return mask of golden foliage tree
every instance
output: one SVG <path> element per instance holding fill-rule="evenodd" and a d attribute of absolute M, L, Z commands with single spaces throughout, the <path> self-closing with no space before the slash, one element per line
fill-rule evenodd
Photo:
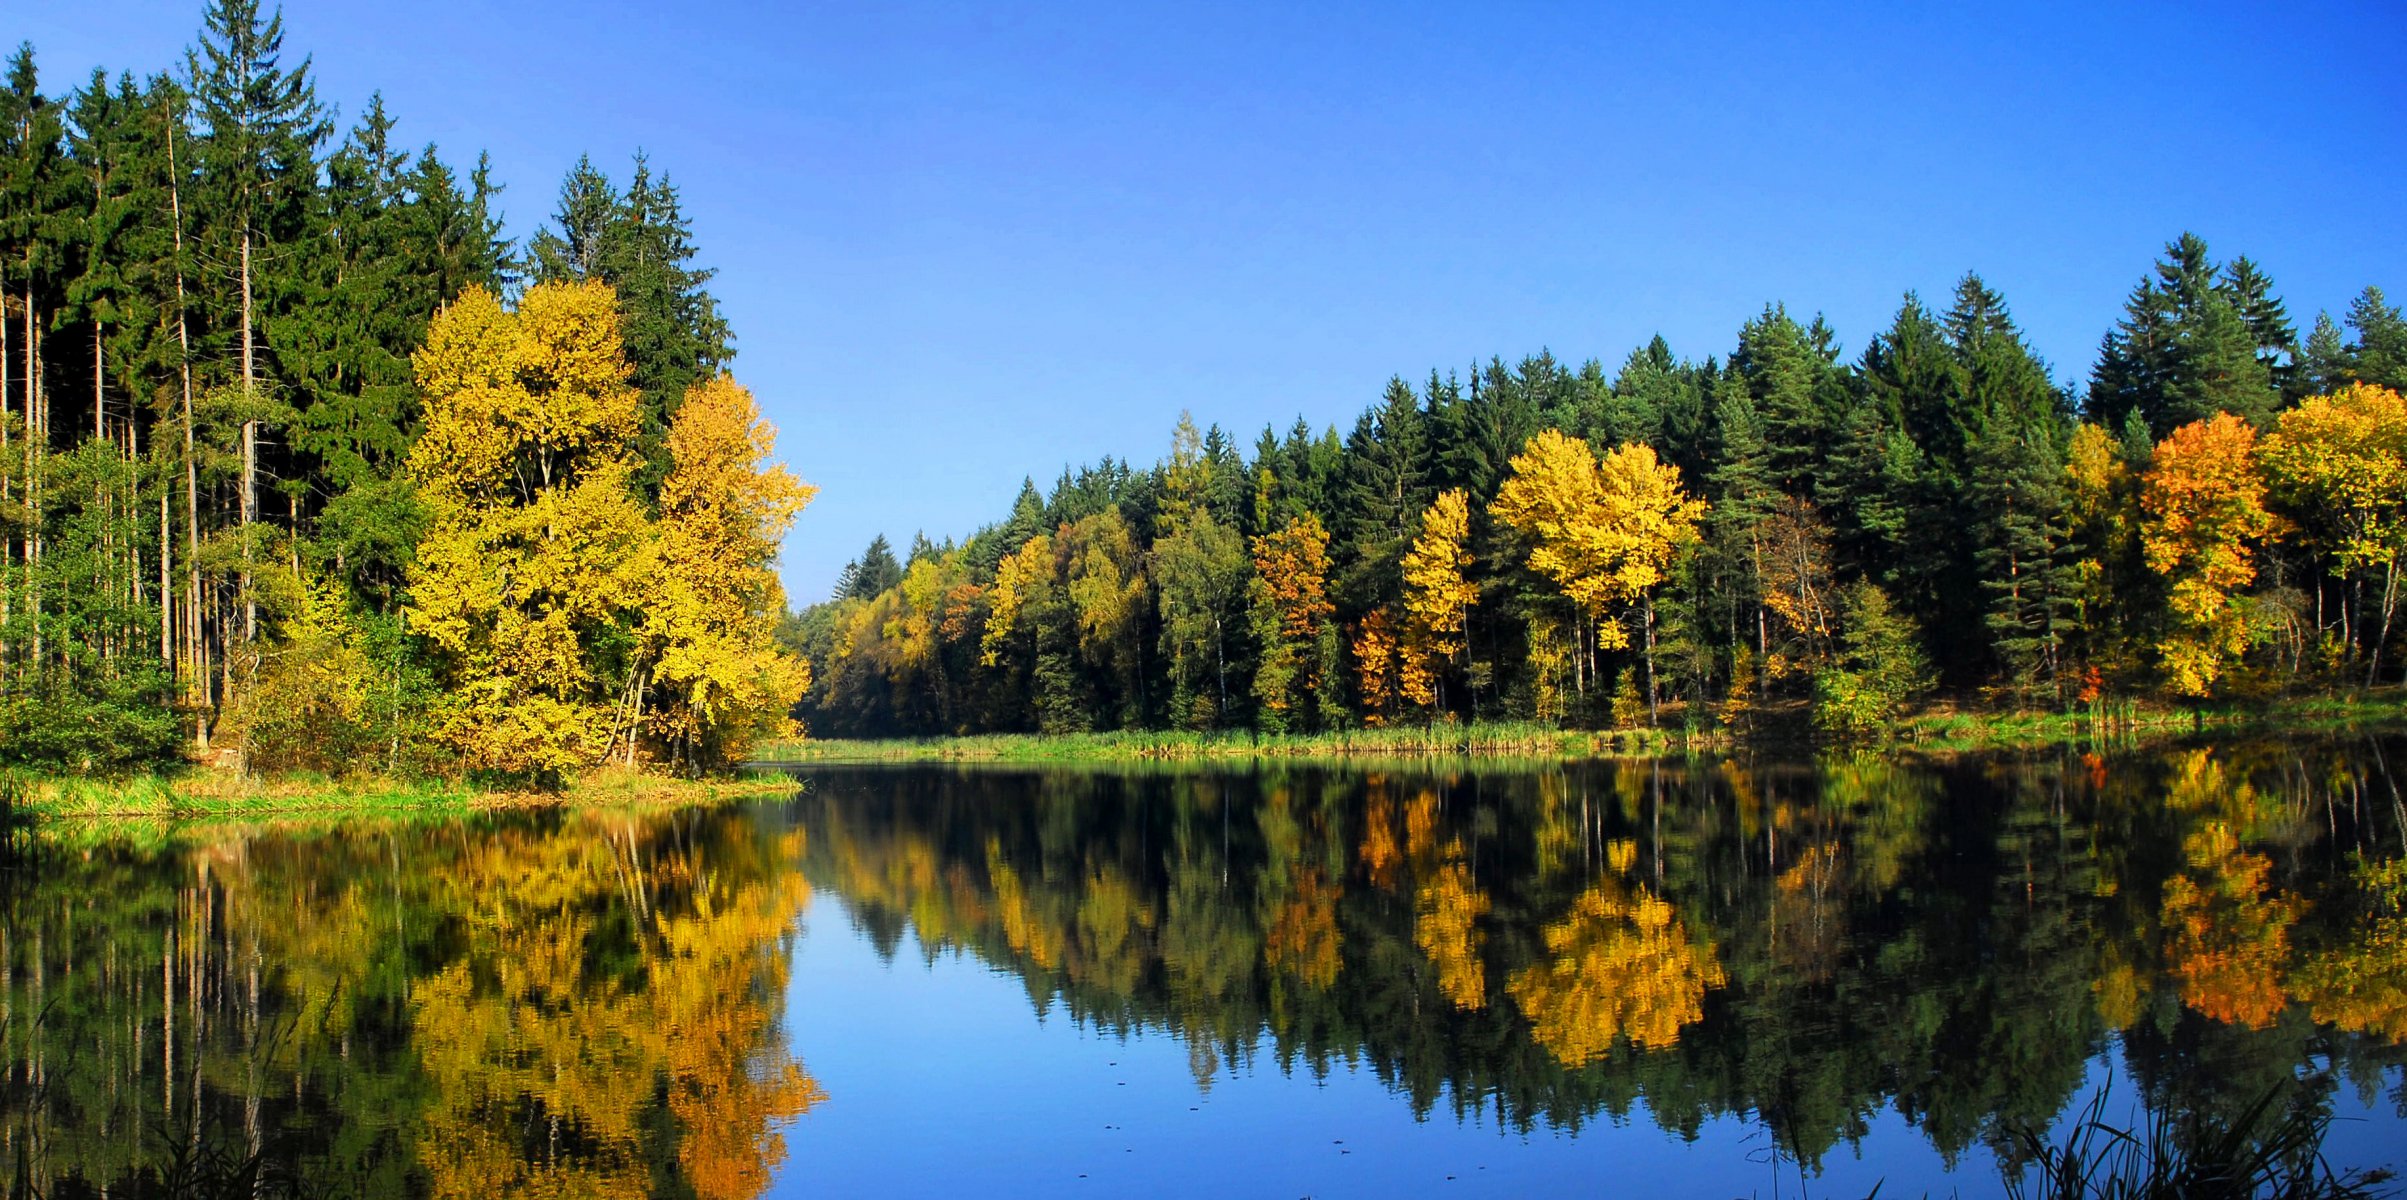
<path fill-rule="evenodd" d="M 791 731 L 790 710 L 809 685 L 808 665 L 776 644 L 773 628 L 784 610 L 784 594 L 772 567 L 786 528 L 815 492 L 771 461 L 776 431 L 761 418 L 750 392 L 724 374 L 690 389 L 666 436 L 673 467 L 661 486 L 659 526 L 661 573 L 647 597 L 641 637 L 660 704 L 650 722 L 653 734 L 678 761 L 710 769 L 739 759 L 758 739 Z"/>
<path fill-rule="evenodd" d="M 1254 574 L 1249 584 L 1249 618 L 1262 651 L 1253 687 L 1267 727 L 1280 730 L 1296 722 L 1305 703 L 1318 700 L 1327 709 L 1337 682 L 1320 653 L 1323 641 L 1334 642 L 1334 606 L 1327 596 L 1328 535 L 1317 516 L 1306 514 L 1252 540 Z"/>
<path fill-rule="evenodd" d="M 2317 516 L 2327 531 L 2336 576 L 2378 575 L 2378 629 L 2366 632 L 2369 685 L 2377 679 L 2399 601 L 2401 560 L 2407 557 L 2407 398 L 2388 388 L 2354 383 L 2329 396 L 2312 397 L 2279 415 L 2274 431 L 2264 439 L 2261 454 L 2266 473 L 2284 498 Z"/>
<path fill-rule="evenodd" d="M 1441 706 L 1440 675 L 1432 664 L 1452 664 L 1463 652 L 1469 609 L 1478 602 L 1478 588 L 1465 577 L 1465 570 L 1472 565 L 1467 494 L 1462 488 L 1443 491 L 1421 515 L 1420 531 L 1403 560 L 1405 627 L 1398 687 L 1405 700 L 1426 711 Z"/>
<path fill-rule="evenodd" d="M 2178 627 L 2158 645 L 2169 682 L 2176 693 L 2200 698 L 2211 694 L 2218 679 L 2250 644 L 2252 633 L 2245 599 L 2234 593 L 2256 579 L 2251 542 L 2272 534 L 2277 522 L 2264 506 L 2265 482 L 2257 464 L 2257 432 L 2243 419 L 2227 413 L 2177 428 L 2158 445 L 2142 491 L 2142 547 L 2148 567 L 2169 581 L 2168 603 Z"/>
<path fill-rule="evenodd" d="M 545 284 L 529 289 L 513 312 L 487 291 L 472 290 L 437 317 L 413 362 L 425 403 L 425 429 L 407 464 L 430 520 L 410 576 L 407 622 L 438 648 L 448 691 L 438 716 L 440 732 L 473 769 L 550 779 L 600 760 L 631 723 L 620 683 L 597 672 L 589 646 L 626 637 L 656 573 L 655 533 L 630 487 L 638 404 L 621 347 L 617 301 L 605 284 Z"/>
<path fill-rule="evenodd" d="M 1651 447 L 1636 443 L 1620 445 L 1599 461 L 1586 442 L 1549 429 L 1532 438 L 1511 463 L 1511 471 L 1489 511 L 1530 540 L 1529 567 L 1555 584 L 1579 615 L 1593 624 L 1592 634 L 1599 649 L 1620 649 L 1628 644 L 1627 632 L 1619 623 L 1602 620 L 1613 606 L 1637 604 L 1647 642 L 1651 694 L 1654 618 L 1652 598 L 1685 548 L 1695 543 L 1707 503 L 1686 493 L 1677 467 L 1660 461 Z M 1575 663 L 1584 689 L 1585 657 Z"/>

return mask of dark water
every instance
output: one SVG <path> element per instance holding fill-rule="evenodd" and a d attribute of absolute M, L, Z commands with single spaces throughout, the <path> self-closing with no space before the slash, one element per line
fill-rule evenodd
<path fill-rule="evenodd" d="M 1987 1195 L 2100 1093 L 2113 1124 L 2144 1127 L 2155 1113 L 2233 1115 L 2267 1094 L 2335 1117 L 2324 1151 L 2338 1169 L 2407 1164 L 2407 858 L 2399 777 L 2407 741 L 2358 737 L 1911 765 L 1865 760 L 1233 770 L 814 769 L 790 801 L 672 814 L 541 813 L 367 827 L 65 831 L 20 848 L 0 892 L 0 1170 L 53 1196 L 159 1194 L 176 1165 L 257 1163 L 311 1195 L 1358 1194 Z"/>

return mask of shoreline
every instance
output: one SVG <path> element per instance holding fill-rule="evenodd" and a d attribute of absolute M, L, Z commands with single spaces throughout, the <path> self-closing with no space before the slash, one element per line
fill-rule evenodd
<path fill-rule="evenodd" d="M 248 777 L 201 767 L 172 774 L 149 774 L 121 779 L 42 777 L 0 780 L 0 795 L 18 822 L 35 829 L 58 829 L 98 822 L 155 822 L 171 825 L 241 820 L 359 816 L 392 817 L 451 817 L 477 813 L 550 808 L 592 810 L 676 808 L 782 795 L 792 790 L 790 781 L 751 770 L 729 779 L 694 780 L 616 769 L 592 773 L 556 793 L 485 787 L 454 781 L 372 778 L 345 780 L 306 776 Z"/>
<path fill-rule="evenodd" d="M 2389 688 L 2380 693 L 2290 698 L 2208 711 L 2126 703 L 2077 712 L 1935 710 L 1903 718 L 1888 738 L 1842 741 L 1812 735 L 1800 711 L 1767 711 L 1753 733 L 1672 729 L 1576 730 L 1519 722 L 1483 722 L 1357 729 L 1315 734 L 1259 734 L 1244 730 L 1193 732 L 1139 730 L 1049 735 L 1018 733 L 887 739 L 814 739 L 765 745 L 746 766 L 771 770 L 796 766 L 895 763 L 1026 763 L 1219 761 L 1289 759 L 1342 761 L 1369 758 L 1537 757 L 1562 760 L 1737 753 L 1768 749 L 1929 755 L 2059 747 L 2123 747 L 2211 732 L 2321 732 L 2375 726 L 2407 726 L 2407 692 Z"/>

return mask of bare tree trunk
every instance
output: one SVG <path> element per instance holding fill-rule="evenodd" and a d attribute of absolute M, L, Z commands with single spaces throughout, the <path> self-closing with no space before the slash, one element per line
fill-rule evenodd
<path fill-rule="evenodd" d="M 24 536 L 28 607 L 31 619 L 29 638 L 29 665 L 38 673 L 43 655 L 41 627 L 41 597 L 37 576 L 42 547 L 39 502 L 39 449 L 44 448 L 47 420 L 40 387 L 39 340 L 32 283 L 32 263 L 29 248 L 26 261 L 27 276 L 24 295 L 25 341 L 25 412 L 28 429 L 25 444 L 25 490 L 26 530 Z"/>
<path fill-rule="evenodd" d="M 2398 597 L 2398 564 L 2395 558 L 2387 565 L 2381 607 L 2381 626 L 2371 648 L 2366 684 L 2370 688 L 2377 683 L 2384 650 L 2390 634 Z"/>
<path fill-rule="evenodd" d="M 180 176 L 175 162 L 175 121 L 165 127 L 169 167 L 169 193 L 173 238 L 177 337 L 182 406 L 181 410 L 186 502 L 186 571 L 184 609 L 186 627 L 181 675 L 189 698 L 202 699 L 205 695 L 208 673 L 204 645 L 203 608 L 199 570 L 197 465 L 195 449 L 193 380 L 183 261 L 183 244 L 180 198 Z M 204 754 L 208 748 L 208 721 L 204 716 L 197 722 L 199 747 Z"/>
<path fill-rule="evenodd" d="M 243 534 L 243 564 L 241 580 L 245 643 L 256 641 L 257 613 L 252 579 L 250 534 L 257 515 L 257 422 L 248 410 L 241 428 L 241 483 L 239 519 Z M 243 397 L 246 408 L 256 402 L 256 391 L 250 232 L 245 224 L 240 244 L 241 340 L 240 359 Z"/>

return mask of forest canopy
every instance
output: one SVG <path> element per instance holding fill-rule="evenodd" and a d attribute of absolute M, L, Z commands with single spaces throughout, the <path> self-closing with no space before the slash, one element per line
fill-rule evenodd
<path fill-rule="evenodd" d="M 790 618 L 781 635 L 813 664 L 803 715 L 814 732 L 866 736 L 1142 728 L 1290 731 L 1470 719 L 1752 731 L 1765 716 L 1788 713 L 1842 738 L 1875 732 L 1928 698 L 1996 708 L 2067 709 L 2127 696 L 2193 703 L 2395 683 L 2400 560 L 2407 541 L 2407 320 L 2372 286 L 2337 321 L 2322 313 L 2302 340 L 2264 269 L 2181 234 L 2135 285 L 2085 384 L 2063 383 L 2032 350 L 2000 292 L 1967 273 L 1940 310 L 1907 292 L 1892 321 L 1849 357 L 1829 324 L 1768 305 L 1720 356 L 1682 359 L 1658 336 L 1610 368 L 1540 355 L 1393 380 L 1348 429 L 1263 429 L 1249 454 L 1227 431 L 1181 416 L 1166 459 L 1147 467 L 1108 458 L 1023 488 L 1009 516 L 955 543 L 919 539 L 900 560 L 882 535 L 845 570 L 831 598 Z"/>
<path fill-rule="evenodd" d="M 710 769 L 741 758 L 755 737 L 784 733 L 806 668 L 771 640 L 784 600 L 770 566 L 786 527 L 811 493 L 773 463 L 774 433 L 725 369 L 734 354 L 672 182 L 638 155 L 623 191 L 587 160 L 569 173 L 553 220 L 521 249 L 504 236 L 488 161 L 460 170 L 436 147 L 408 148 L 379 96 L 339 131 L 306 59 L 285 50 L 281 17 L 250 0 L 215 0 L 182 64 L 144 77 L 98 71 L 74 89 L 45 89 L 31 45 L 15 51 L 0 96 L 0 658 L 0 766 L 112 771 L 189 757 L 267 769 L 427 771 L 553 782 L 610 758 Z"/>
<path fill-rule="evenodd" d="M 1309 731 L 1502 717 L 1564 725 L 1738 730 L 1793 716 L 1837 737 L 1876 733 L 1923 701 L 2056 710 L 2129 697 L 2208 702 L 2394 683 L 2407 496 L 2407 320 L 2374 286 L 2300 334 L 2265 268 L 2182 233 L 2138 279 L 2083 382 L 2062 381 L 2032 350 L 2000 292 L 1968 272 L 1938 308 L 1913 294 L 1852 354 L 1830 324 L 1772 303 L 1701 360 L 1653 338 L 1611 366 L 1541 354 L 1394 379 L 1349 428 L 1263 429 L 1252 445 L 1182 414 L 1163 460 L 1069 467 L 966 539 L 869 545 L 824 602 L 790 613 L 774 572 L 777 545 L 811 492 L 775 464 L 773 432 L 728 370 L 735 350 L 671 178 L 639 154 L 620 183 L 587 159 L 567 174 L 550 221 L 521 244 L 504 235 L 490 165 L 408 145 L 378 96 L 346 129 L 258 0 L 212 0 L 181 64 L 45 87 L 30 45 L 15 51 L 0 90 L 0 767 L 109 772 L 191 759 L 269 770 L 428 772 L 552 782 L 605 762 L 719 769 L 793 730 L 869 736 L 1123 729 Z"/>

